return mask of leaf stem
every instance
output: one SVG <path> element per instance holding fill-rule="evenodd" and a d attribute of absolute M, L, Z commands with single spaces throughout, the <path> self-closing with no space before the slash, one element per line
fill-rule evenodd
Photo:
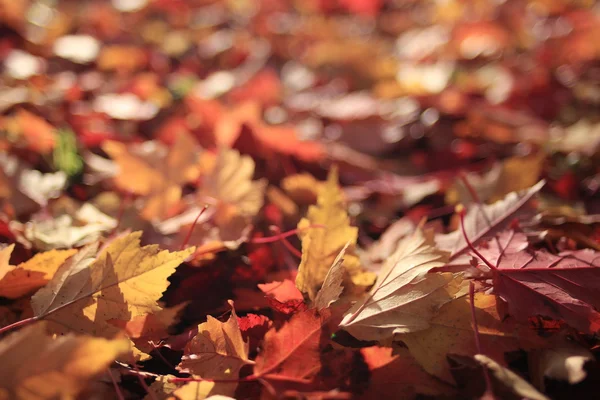
<path fill-rule="evenodd" d="M 208 207 L 209 206 L 205 204 L 196 217 L 180 247 L 180 251 L 185 249 L 189 242 L 194 229 L 196 226 L 200 217 L 204 214 Z"/>
<path fill-rule="evenodd" d="M 125 400 L 125 399 L 122 392 L 117 383 L 116 380 L 112 374 L 112 372 L 109 367 L 107 370 L 107 371 L 113 384 L 117 397 L 120 400 Z"/>
<path fill-rule="evenodd" d="M 0 328 L 0 335 L 13 330 L 20 327 L 31 324 L 39 319 L 39 318 L 36 316 L 21 320 L 6 326 Z"/>
<path fill-rule="evenodd" d="M 292 230 L 267 237 L 257 238 L 251 239 L 248 243 L 259 244 L 270 243 L 275 242 L 296 234 L 303 231 L 314 228 L 327 228 L 323 225 L 318 224 L 314 224 L 303 228 L 292 229 Z"/>
<path fill-rule="evenodd" d="M 468 237 L 466 232 L 464 220 L 465 218 L 465 208 L 460 204 L 457 208 L 457 213 L 459 214 L 461 226 L 461 230 L 464 238 L 468 246 L 477 256 L 479 258 L 492 270 L 498 269 L 488 261 L 474 246 Z"/>
<path fill-rule="evenodd" d="M 292 254 L 301 259 L 302 257 L 302 253 L 297 249 L 288 241 L 286 237 L 281 237 L 281 241 L 284 247 Z M 277 226 L 272 226 L 271 229 L 277 234 L 281 234 L 281 229 Z"/>
<path fill-rule="evenodd" d="M 475 343 L 478 354 L 484 354 L 482 348 L 476 316 L 476 312 L 474 290 L 474 284 L 472 280 L 469 284 L 469 297 L 471 313 L 471 317 L 473 325 Z M 492 384 L 488 369 L 483 365 L 483 370 L 486 387 L 486 392 L 492 394 L 493 398 Z"/>

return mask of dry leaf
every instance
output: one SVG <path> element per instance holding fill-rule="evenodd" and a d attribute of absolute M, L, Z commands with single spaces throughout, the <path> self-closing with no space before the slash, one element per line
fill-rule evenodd
<path fill-rule="evenodd" d="M 246 218 L 254 217 L 262 207 L 264 200 L 264 194 L 266 187 L 266 180 L 252 181 L 255 165 L 251 157 L 241 155 L 237 150 L 220 148 L 215 165 L 199 193 L 200 198 L 209 204 L 214 203 L 218 209 L 215 216 L 218 226 L 224 226 L 233 218 L 238 216 Z"/>
<path fill-rule="evenodd" d="M 60 267 L 50 282 L 32 297 L 32 306 L 35 316 L 52 322 L 51 326 L 54 331 L 63 332 L 72 330 L 89 333 L 99 336 L 109 337 L 118 332 L 118 328 L 108 322 L 113 319 L 128 321 L 135 317 L 160 311 L 161 307 L 156 303 L 170 283 L 166 280 L 181 262 L 193 252 L 194 248 L 178 252 L 160 251 L 157 245 L 140 247 L 141 232 L 135 232 L 116 239 L 96 257 L 97 245 L 91 245 L 83 249 Z"/>
<path fill-rule="evenodd" d="M 549 400 L 549 398 L 542 394 L 529 383 L 521 377 L 508 369 L 502 366 L 492 359 L 482 354 L 476 354 L 474 357 L 478 363 L 489 370 L 497 380 L 509 389 L 515 394 L 522 398 L 533 400 Z"/>
<path fill-rule="evenodd" d="M 151 314 L 146 314 L 132 318 L 130 321 L 116 320 L 108 320 L 109 323 L 124 330 L 127 335 L 135 346 L 133 349 L 134 355 L 141 361 L 150 358 L 149 354 L 153 350 L 160 344 L 162 340 L 169 337 L 168 329 L 178 320 L 178 316 L 187 304 L 183 303 L 174 307 L 162 309 Z"/>
<path fill-rule="evenodd" d="M 299 222 L 298 227 L 302 241 L 302 257 L 296 280 L 296 285 L 300 291 L 306 294 L 308 298 L 314 301 L 334 260 L 347 243 L 350 243 L 342 264 L 350 278 L 347 288 L 355 287 L 363 290 L 373 284 L 375 277 L 373 273 L 363 270 L 359 260 L 354 251 L 358 233 L 358 228 L 350 226 L 350 222 L 338 181 L 337 169 L 333 168 L 329 174 L 328 180 L 319 192 L 317 205 L 311 206 L 306 217 Z"/>
<path fill-rule="evenodd" d="M 398 398 L 407 399 L 418 398 L 418 394 L 432 396 L 449 395 L 454 391 L 451 386 L 440 381 L 425 372 L 422 368 L 405 348 L 393 352 L 392 348 L 380 347 L 368 347 L 360 350 L 369 368 L 370 374 L 369 387 L 364 395 L 359 399 L 384 399 L 389 397 L 392 392 Z"/>
<path fill-rule="evenodd" d="M 13 334 L 3 339 L 0 345 L 0 398 L 7 399 L 39 400 L 48 399 L 74 399 L 86 386 L 91 379 L 101 373 L 118 357 L 128 351 L 129 345 L 125 339 L 109 340 L 71 334 L 54 338 L 47 336 L 44 323 L 38 323 Z"/>
<path fill-rule="evenodd" d="M 470 305 L 467 296 L 462 296 L 443 306 L 430 322 L 430 326 L 427 330 L 401 335 L 396 338 L 405 343 L 414 357 L 427 372 L 451 383 L 452 379 L 446 357 L 448 353 L 464 356 L 471 356 L 478 351 L 473 339 L 473 329 Z M 512 318 L 502 319 L 498 312 L 495 296 L 481 293 L 475 293 L 475 314 L 477 321 L 482 349 L 489 355 L 499 360 L 504 359 L 504 353 L 521 349 L 529 349 L 543 346 L 547 343 L 526 326 L 518 324 Z"/>
<path fill-rule="evenodd" d="M 382 268 L 377 282 L 366 299 L 352 307 L 339 325 L 357 338 L 363 340 L 380 340 L 391 337 L 395 334 L 415 332 L 428 328 L 437 310 L 443 305 L 465 292 L 463 282 L 459 276 L 449 273 L 427 273 L 433 268 L 444 266 L 448 259 L 448 254 L 434 247 L 432 239 L 425 236 L 421 230 L 417 230 L 413 235 L 402 240 L 394 254 L 389 258 Z"/>
<path fill-rule="evenodd" d="M 74 249 L 60 251 L 54 250 L 37 254 L 29 260 L 14 267 L 8 271 L 0 281 L 0 296 L 12 299 L 18 298 L 34 292 L 49 281 L 60 266 L 70 257 L 78 251 Z M 13 245 L 6 249 L 12 249 Z"/>
<path fill-rule="evenodd" d="M 256 359 L 254 374 L 261 377 L 278 379 L 278 377 L 304 379 L 311 377 L 320 369 L 320 345 L 323 326 L 327 317 L 317 314 L 315 310 L 306 310 L 297 313 L 278 331 L 274 328 L 268 331 L 264 338 L 262 349 Z"/>
<path fill-rule="evenodd" d="M 317 294 L 313 304 L 315 309 L 320 310 L 328 307 L 333 303 L 338 300 L 343 291 L 343 283 L 344 273 L 343 262 L 345 253 L 350 243 L 347 243 L 337 256 L 327 274 L 321 288 Z"/>
<path fill-rule="evenodd" d="M 528 356 L 528 364 L 532 383 L 537 387 L 544 391 L 544 382 L 545 378 L 553 379 L 567 382 L 572 385 L 576 384 L 584 380 L 587 375 L 585 364 L 594 361 L 594 356 L 590 351 L 574 342 L 565 340 L 561 340 L 559 343 L 555 343 L 554 347 L 538 350 L 531 351 Z"/>
<path fill-rule="evenodd" d="M 311 175 L 307 173 L 301 173 L 303 174 L 290 175 L 282 179 L 281 186 L 288 196 L 298 204 L 307 205 L 316 203 L 319 190 L 320 190 L 323 183 L 318 181 Z"/>
<path fill-rule="evenodd" d="M 470 241 L 474 243 L 497 232 L 505 227 L 511 222 L 511 218 L 517 217 L 528 202 L 543 186 L 545 182 L 541 181 L 532 187 L 524 191 L 518 192 L 511 192 L 503 199 L 489 205 L 473 205 L 468 211 L 464 218 L 465 232 Z M 467 243 L 464 238 L 462 230 L 459 229 L 451 233 L 436 235 L 435 241 L 438 247 L 443 250 L 451 252 L 451 257 L 454 258 L 464 252 L 468 249 Z"/>
<path fill-rule="evenodd" d="M 254 363 L 248 359 L 249 343 L 244 341 L 238 323 L 238 317 L 232 307 L 232 313 L 227 321 L 223 323 L 209 315 L 206 322 L 198 326 L 198 334 L 186 345 L 182 359 L 177 369 L 205 379 L 238 379 L 241 367 Z M 221 394 L 234 395 L 237 383 L 219 384 L 218 391 L 212 390 L 212 394 Z"/>
<path fill-rule="evenodd" d="M 196 179 L 200 172 L 198 161 L 199 148 L 194 138 L 188 132 L 181 132 L 166 155 L 162 156 L 154 154 L 144 157 L 132 153 L 123 143 L 111 141 L 104 142 L 102 148 L 115 162 L 119 168 L 119 172 L 114 178 L 116 186 L 122 191 L 149 197 L 141 214 L 147 220 L 157 219 L 161 220 L 170 215 L 173 207 L 177 205 L 181 197 L 181 186 Z"/>

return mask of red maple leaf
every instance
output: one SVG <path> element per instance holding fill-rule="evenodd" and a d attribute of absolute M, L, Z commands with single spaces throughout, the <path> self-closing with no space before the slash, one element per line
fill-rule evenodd
<path fill-rule="evenodd" d="M 254 371 L 254 375 L 259 377 L 308 383 L 313 376 L 321 369 L 320 357 L 321 339 L 325 333 L 323 327 L 327 323 L 328 316 L 323 313 L 319 314 L 314 310 L 304 310 L 296 314 L 278 330 L 272 329 L 265 335 L 263 348 L 257 357 Z"/>
<path fill-rule="evenodd" d="M 525 234 L 505 230 L 495 238 L 481 246 L 478 252 L 490 270 L 488 275 L 492 277 L 495 292 L 507 301 L 509 312 L 518 318 L 526 320 L 532 316 L 540 315 L 558 320 L 563 320 L 578 330 L 588 333 L 594 333 L 600 330 L 600 257 L 599 253 L 590 249 L 565 252 L 555 255 L 543 250 L 529 250 Z"/>

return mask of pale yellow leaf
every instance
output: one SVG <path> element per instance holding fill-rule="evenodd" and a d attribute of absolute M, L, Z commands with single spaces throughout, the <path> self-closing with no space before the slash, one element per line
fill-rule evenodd
<path fill-rule="evenodd" d="M 397 249 L 384 265 L 376 284 L 367 298 L 350 309 L 340 325 L 354 336 L 362 340 L 380 340 L 391 337 L 395 334 L 414 332 L 428 328 L 431 320 L 440 307 L 464 292 L 465 288 L 460 276 L 449 273 L 427 273 L 433 268 L 444 266 L 448 259 L 448 254 L 434 247 L 432 239 L 425 236 L 421 230 L 417 230 L 414 234 L 402 240 Z"/>

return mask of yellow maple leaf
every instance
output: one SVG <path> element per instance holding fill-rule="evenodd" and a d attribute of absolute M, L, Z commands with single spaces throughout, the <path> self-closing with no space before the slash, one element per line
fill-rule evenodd
<path fill-rule="evenodd" d="M 174 269 L 196 249 L 192 248 L 177 252 L 161 251 L 157 245 L 140 246 L 141 232 L 134 232 L 116 239 L 96 257 L 97 244 L 85 247 L 61 266 L 49 283 L 32 297 L 31 303 L 35 318 L 49 320 L 51 328 L 55 332 L 76 331 L 89 333 L 99 336 L 110 337 L 120 330 L 107 321 L 114 320 L 129 321 L 138 316 L 157 312 L 162 309 L 157 302 L 169 284 L 167 278 L 176 270 Z"/>
<path fill-rule="evenodd" d="M 186 346 L 182 360 L 178 367 L 179 370 L 191 373 L 206 379 L 238 379 L 240 369 L 245 365 L 254 363 L 248 359 L 249 343 L 244 341 L 238 323 L 238 319 L 234 309 L 232 307 L 232 313 L 228 320 L 224 323 L 210 316 L 207 317 L 207 322 L 198 325 L 198 333 Z M 237 383 L 221 384 L 218 392 L 212 391 L 212 394 L 233 395 Z"/>
<path fill-rule="evenodd" d="M 310 206 L 306 217 L 299 222 L 298 227 L 302 241 L 302 256 L 296 280 L 296 285 L 300 291 L 308 295 L 309 299 L 314 300 L 328 272 L 336 257 L 349 242 L 348 248 L 344 257 L 343 266 L 347 272 L 351 282 L 343 286 L 347 288 L 353 285 L 358 288 L 364 289 L 372 285 L 375 279 L 375 274 L 362 269 L 359 259 L 355 254 L 355 249 L 358 232 L 358 228 L 352 227 L 345 206 L 342 192 L 339 186 L 337 169 L 333 168 L 330 172 L 326 183 L 320 188 L 316 205 Z M 311 225 L 320 225 L 321 227 L 310 228 Z"/>
<path fill-rule="evenodd" d="M 119 356 L 127 352 L 130 347 L 126 339 L 109 340 L 71 334 L 54 338 L 47 336 L 45 323 L 39 323 L 23 329 L 3 339 L 0 343 L 0 399 L 24 399 L 28 400 L 61 399 L 71 399 L 76 397 L 86 386 L 90 380 L 102 372 Z"/>
<path fill-rule="evenodd" d="M 60 266 L 70 257 L 78 251 L 74 249 L 68 250 L 53 250 L 37 254 L 27 261 L 16 266 L 8 266 L 8 258 L 6 265 L 1 264 L 8 268 L 1 267 L 5 273 L 0 273 L 3 277 L 0 280 L 0 296 L 12 299 L 15 299 L 31 293 L 43 286 L 49 281 Z M 12 245 L 3 250 L 2 257 L 7 250 L 9 258 L 14 245 Z"/>

